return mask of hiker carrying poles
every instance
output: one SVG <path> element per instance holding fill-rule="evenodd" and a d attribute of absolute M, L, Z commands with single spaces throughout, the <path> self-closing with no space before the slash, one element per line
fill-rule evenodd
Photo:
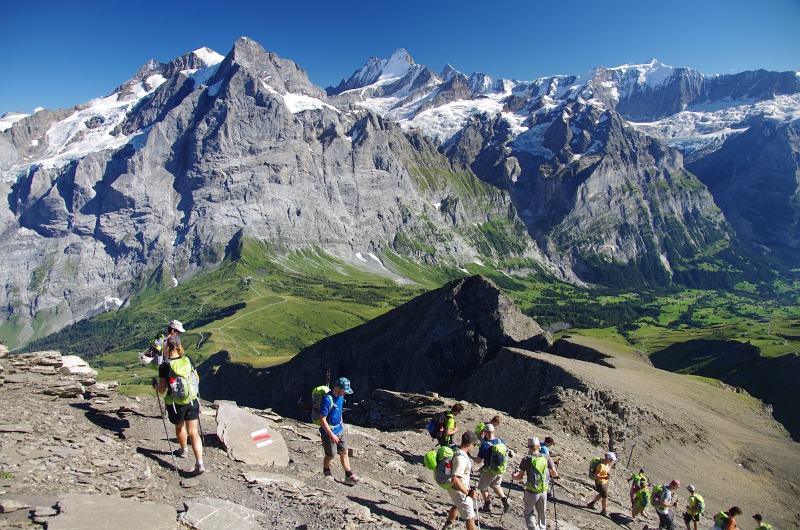
<path fill-rule="evenodd" d="M 155 396 L 159 405 L 160 413 L 165 432 L 165 436 L 168 444 L 170 454 L 172 459 L 174 472 L 177 474 L 178 470 L 177 465 L 175 459 L 175 455 L 172 449 L 169 433 L 167 428 L 164 408 L 158 395 L 156 387 L 157 387 L 157 380 L 153 378 L 152 384 L 155 394 Z"/>

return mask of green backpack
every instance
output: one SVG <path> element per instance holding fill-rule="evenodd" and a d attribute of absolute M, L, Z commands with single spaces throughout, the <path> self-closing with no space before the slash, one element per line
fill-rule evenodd
<path fill-rule="evenodd" d="M 664 485 L 655 485 L 652 490 L 650 501 L 651 505 L 657 508 L 661 506 L 662 498 L 663 494 L 666 489 Z"/>
<path fill-rule="evenodd" d="M 455 453 L 452 447 L 448 446 L 442 446 L 435 452 L 436 464 L 434 471 L 434 480 L 442 489 L 449 489 L 453 487 L 452 480 L 452 475 L 451 471 L 452 463 Z M 426 467 L 427 465 L 427 453 L 426 455 Z"/>
<path fill-rule="evenodd" d="M 316 425 L 321 426 L 320 411 L 322 405 L 322 401 L 331 391 L 329 387 L 325 385 L 316 386 L 312 391 L 311 404 L 311 414 L 312 422 Z M 335 407 L 335 403 L 332 398 L 332 407 Z"/>
<path fill-rule="evenodd" d="M 495 475 L 502 475 L 505 473 L 507 460 L 507 446 L 505 445 L 503 440 L 499 440 L 496 444 L 492 445 L 492 451 L 489 460 L 488 472 Z"/>
<path fill-rule="evenodd" d="M 547 472 L 547 459 L 541 456 L 537 457 L 529 456 L 530 462 L 531 470 L 528 476 L 528 480 L 525 487 L 529 491 L 536 493 L 542 493 L 548 489 Z"/>
<path fill-rule="evenodd" d="M 168 383 L 171 394 L 166 398 L 171 398 L 171 404 L 176 405 L 185 405 L 194 402 L 197 398 L 199 394 L 199 381 L 189 358 L 184 356 L 176 359 L 167 359 L 164 361 L 170 368 Z"/>
<path fill-rule="evenodd" d="M 651 492 L 644 486 L 636 492 L 636 503 L 639 507 L 646 508 L 650 502 L 651 496 Z"/>
<path fill-rule="evenodd" d="M 589 478 L 591 479 L 595 479 L 596 471 L 597 473 L 597 468 L 601 462 L 601 458 L 597 457 L 593 458 L 590 462 L 589 469 Z"/>
<path fill-rule="evenodd" d="M 702 496 L 695 493 L 689 498 L 688 505 L 692 515 L 700 515 L 704 512 L 705 508 L 704 500 Z"/>

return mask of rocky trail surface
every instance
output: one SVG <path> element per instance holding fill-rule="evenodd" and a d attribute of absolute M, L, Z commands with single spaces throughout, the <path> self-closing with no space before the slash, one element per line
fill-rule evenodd
<path fill-rule="evenodd" d="M 333 466 L 335 480 L 324 479 L 321 472 L 322 448 L 314 425 L 281 417 L 268 410 L 246 409 L 229 402 L 205 403 L 200 422 L 204 433 L 206 474 L 192 477 L 194 458 L 174 458 L 169 452 L 177 447 L 172 426 L 168 424 L 171 445 L 166 439 L 159 406 L 154 395 L 131 398 L 117 395 L 109 385 L 95 382 L 91 371 L 60 366 L 65 358 L 54 351 L 0 359 L 0 524 L 0 528 L 94 529 L 175 528 L 223 529 L 278 528 L 284 529 L 389 528 L 440 529 L 449 505 L 446 493 L 432 483 L 431 474 L 422 464 L 422 456 L 434 446 L 428 434 L 412 428 L 427 412 L 450 406 L 454 401 L 440 397 L 377 391 L 372 398 L 344 413 L 367 423 L 380 423 L 380 416 L 399 408 L 408 426 L 401 430 L 386 431 L 348 425 L 353 469 L 363 481 L 353 486 L 346 485 L 338 461 Z M 567 421 L 549 420 L 538 425 L 469 403 L 458 419 L 461 432 L 499 413 L 504 418 L 498 432 L 514 452 L 511 469 L 525 453 L 524 442 L 529 435 L 556 437 L 555 455 L 562 459 L 556 491 L 557 502 L 548 505 L 548 526 L 555 528 L 554 507 L 558 514 L 558 528 L 607 529 L 658 525 L 653 512 L 629 525 L 617 498 L 627 498 L 626 455 L 621 455 L 609 508 L 612 518 L 605 518 L 583 507 L 593 496 L 586 474 L 589 459 L 603 451 L 582 433 L 563 428 L 571 421 L 586 422 L 574 411 Z M 481 528 L 523 529 L 521 484 L 506 482 L 513 509 L 501 518 L 499 501 L 494 497 L 492 514 L 479 513 Z M 727 507 L 706 495 L 710 513 Z M 744 511 L 758 507 L 757 499 L 742 499 Z M 575 407 L 587 409 L 585 402 L 576 398 Z M 653 480 L 668 480 L 654 469 Z M 710 520 L 703 519 L 700 526 L 710 528 Z M 636 454 L 630 467 L 641 465 Z M 564 358 L 565 364 L 582 362 Z"/>

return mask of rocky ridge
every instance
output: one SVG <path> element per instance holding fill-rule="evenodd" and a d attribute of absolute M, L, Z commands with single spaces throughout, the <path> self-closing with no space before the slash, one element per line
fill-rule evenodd
<path fill-rule="evenodd" d="M 363 481 L 355 486 L 345 486 L 340 468 L 335 469 L 336 481 L 322 479 L 320 468 L 322 453 L 314 425 L 282 417 L 267 409 L 239 409 L 239 413 L 262 419 L 274 436 L 284 439 L 289 459 L 271 466 L 236 461 L 216 433 L 224 403 L 205 403 L 201 416 L 207 473 L 193 478 L 185 471 L 193 462 L 177 459 L 179 471 L 175 474 L 163 425 L 153 396 L 123 397 L 111 390 L 68 397 L 52 397 L 40 393 L 54 376 L 41 374 L 37 368 L 57 361 L 57 354 L 53 352 L 0 360 L 8 375 L 0 390 L 4 418 L 0 430 L 0 508 L 0 527 L 107 528 L 110 523 L 101 513 L 111 512 L 119 525 L 152 521 L 147 527 L 218 529 L 235 522 L 238 528 L 408 528 L 440 528 L 450 500 L 431 481 L 430 473 L 422 465 L 422 456 L 433 444 L 426 431 L 418 429 L 433 411 L 452 405 L 452 398 L 378 390 L 345 412 L 345 420 L 379 419 L 389 431 L 348 425 L 353 468 Z M 504 418 L 499 432 L 513 450 L 512 463 L 523 455 L 527 435 L 556 437 L 555 455 L 562 459 L 556 492 L 559 523 L 564 528 L 612 529 L 627 518 L 613 493 L 608 520 L 582 507 L 594 495 L 585 473 L 589 459 L 611 447 L 620 455 L 615 491 L 625 498 L 624 479 L 630 455 L 630 469 L 646 466 L 653 481 L 665 481 L 675 476 L 699 486 L 711 514 L 733 503 L 768 515 L 771 522 L 787 527 L 800 523 L 794 511 L 799 493 L 789 480 L 798 469 L 797 447 L 767 425 L 775 425 L 768 416 L 748 409 L 751 398 L 696 382 L 686 385 L 684 376 L 661 374 L 659 385 L 646 374 L 655 370 L 640 361 L 598 352 L 595 360 L 604 360 L 609 366 L 553 355 L 546 362 L 581 380 L 582 387 L 553 388 L 559 399 L 546 399 L 534 423 L 470 403 L 457 420 L 462 431 L 498 413 Z M 520 485 L 506 483 L 514 510 L 505 515 L 480 513 L 482 527 L 522 530 Z M 586 427 L 613 417 L 624 424 L 641 429 L 635 447 L 614 438 L 592 439 Z M 680 390 L 662 407 L 642 396 L 671 387 Z M 541 363 L 547 355 L 508 350 L 510 354 Z M 701 412 L 693 412 L 685 407 L 698 396 L 705 396 Z M 390 424 L 391 414 L 403 415 L 405 424 Z M 723 419 L 719 403 L 727 403 L 731 416 Z M 740 434 L 747 432 L 747 444 L 735 443 Z M 25 384 L 7 378 L 25 374 Z M 711 528 L 710 520 L 702 518 L 700 527 Z M 651 510 L 646 524 L 657 524 Z M 108 508 L 100 511 L 87 508 L 100 505 Z"/>

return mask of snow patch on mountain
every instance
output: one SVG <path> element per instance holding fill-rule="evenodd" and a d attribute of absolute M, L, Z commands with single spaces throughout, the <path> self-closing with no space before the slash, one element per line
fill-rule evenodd
<path fill-rule="evenodd" d="M 0 132 L 4 131 L 11 127 L 15 123 L 30 115 L 26 114 L 17 112 L 6 112 L 0 119 Z"/>
<path fill-rule="evenodd" d="M 646 134 L 662 139 L 669 145 L 689 154 L 711 147 L 719 146 L 729 137 L 740 133 L 747 129 L 745 123 L 750 117 L 761 116 L 778 121 L 791 121 L 800 119 L 800 94 L 775 96 L 772 100 L 760 101 L 721 101 L 690 107 L 679 113 L 654 122 L 632 122 L 633 126 Z"/>
<path fill-rule="evenodd" d="M 216 65 L 220 63 L 224 60 L 224 56 L 207 47 L 203 47 L 193 51 L 194 54 L 206 64 L 206 66 L 211 66 Z"/>

